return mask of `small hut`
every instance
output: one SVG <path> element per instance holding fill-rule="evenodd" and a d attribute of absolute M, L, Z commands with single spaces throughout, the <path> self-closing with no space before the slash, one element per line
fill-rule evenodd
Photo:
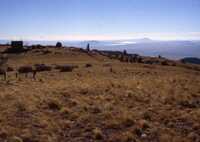
<path fill-rule="evenodd" d="M 23 46 L 23 41 L 11 41 L 11 47 L 6 49 L 4 52 L 7 53 L 20 53 L 25 51 L 25 50 Z"/>
<path fill-rule="evenodd" d="M 23 41 L 11 41 L 11 47 L 14 48 L 21 48 L 22 50 L 23 46 Z"/>

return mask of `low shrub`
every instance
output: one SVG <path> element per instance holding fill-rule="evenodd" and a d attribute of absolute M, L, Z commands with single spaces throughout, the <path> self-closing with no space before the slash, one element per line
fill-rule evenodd
<path fill-rule="evenodd" d="M 92 67 L 92 64 L 89 64 L 89 63 L 84 66 L 87 68 Z"/>
<path fill-rule="evenodd" d="M 162 60 L 161 65 L 168 66 L 170 64 L 166 61 L 163 61 Z"/>
<path fill-rule="evenodd" d="M 78 66 L 68 65 L 57 65 L 56 64 L 55 69 L 60 70 L 60 72 L 71 72 L 74 70 L 72 69 L 78 68 Z"/>
<path fill-rule="evenodd" d="M 33 67 L 31 66 L 21 66 L 20 68 L 19 66 L 18 72 L 21 73 L 26 73 L 33 72 Z"/>
<path fill-rule="evenodd" d="M 47 50 L 43 50 L 42 53 L 43 55 L 52 53 L 52 51 Z"/>
<path fill-rule="evenodd" d="M 61 107 L 60 103 L 55 100 L 52 100 L 48 102 L 48 107 L 50 110 L 57 111 L 61 109 Z"/>
<path fill-rule="evenodd" d="M 7 72 L 11 72 L 14 71 L 14 68 L 10 67 L 7 67 Z"/>
<path fill-rule="evenodd" d="M 35 65 L 35 69 L 37 72 L 50 71 L 52 70 L 52 67 L 50 66 L 48 66 L 44 64 L 35 64 L 34 67 Z"/>

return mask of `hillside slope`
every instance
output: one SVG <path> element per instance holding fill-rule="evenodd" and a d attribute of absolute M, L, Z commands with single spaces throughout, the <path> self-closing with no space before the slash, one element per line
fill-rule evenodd
<path fill-rule="evenodd" d="M 62 49 L 46 48 L 40 50 L 36 49 L 23 54 L 18 54 L 8 55 L 9 59 L 8 64 L 15 69 L 24 65 L 44 64 L 53 65 L 57 64 L 62 65 L 67 64 L 79 66 L 71 72 L 60 72 L 54 69 L 51 71 L 42 72 L 37 74 L 35 81 L 30 74 L 27 78 L 21 74 L 19 78 L 15 78 L 15 72 L 8 73 L 8 80 L 4 82 L 1 78 L 0 85 L 0 141 L 19 142 L 88 142 L 92 141 L 115 142 L 147 142 L 151 141 L 158 142 L 167 142 L 171 141 L 176 142 L 200 142 L 200 72 L 190 69 L 174 66 L 153 65 L 134 63 L 123 63 L 117 60 L 108 58 L 97 53 L 88 53 L 73 49 Z M 90 63 L 90 67 L 85 65 Z"/>

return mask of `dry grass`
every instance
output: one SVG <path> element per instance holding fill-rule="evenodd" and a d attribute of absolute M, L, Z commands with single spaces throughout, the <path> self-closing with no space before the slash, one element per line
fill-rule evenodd
<path fill-rule="evenodd" d="M 189 69 L 173 66 L 150 65 L 122 63 L 97 54 L 91 56 L 86 53 L 64 49 L 53 49 L 49 48 L 50 53 L 46 54 L 38 52 L 31 51 L 26 54 L 18 55 L 10 55 L 9 65 L 15 68 L 25 65 L 44 64 L 53 65 L 57 64 L 60 65 L 67 64 L 80 66 L 71 72 L 60 72 L 55 70 L 38 73 L 36 80 L 34 80 L 30 77 L 26 78 L 22 75 L 19 80 L 15 78 L 14 73 L 9 73 L 8 82 L 1 80 L 0 85 L 0 141 L 33 142 L 54 142 L 101 141 L 120 142 L 157 141 L 166 142 L 170 141 L 177 142 L 187 141 L 196 142 L 200 141 L 200 82 L 200 72 Z M 84 68 L 89 62 L 92 66 L 89 68 Z M 112 66 L 113 72 L 109 71 Z"/>

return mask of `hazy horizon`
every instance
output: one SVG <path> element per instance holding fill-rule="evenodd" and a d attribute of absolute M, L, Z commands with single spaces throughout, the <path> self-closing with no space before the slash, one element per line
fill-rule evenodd
<path fill-rule="evenodd" d="M 86 48 L 87 44 L 89 43 L 91 49 L 104 50 L 122 51 L 125 50 L 129 53 L 139 54 L 145 56 L 156 56 L 161 55 L 164 57 L 171 59 L 181 59 L 187 57 L 195 57 L 200 58 L 200 40 L 196 41 L 179 40 L 163 41 L 157 41 L 146 38 L 144 39 L 140 39 L 124 40 L 96 41 L 90 40 L 92 41 L 61 41 L 63 45 L 64 46 L 69 47 L 73 47 Z M 57 41 L 35 41 L 31 40 L 33 41 L 24 41 L 24 46 L 31 45 L 39 45 L 37 44 L 48 46 L 56 45 Z M 0 42 L 1 43 L 3 44 L 10 43 L 10 40 L 2 41 L 1 39 Z"/>
<path fill-rule="evenodd" d="M 200 20 L 199 16 L 200 8 L 200 0 L 83 0 L 13 0 L 0 0 L 0 16 L 2 20 L 0 22 L 0 39 L 15 40 L 23 40 L 26 45 L 36 44 L 53 45 L 58 41 L 62 41 L 64 46 L 70 46 L 85 47 L 90 40 L 91 48 L 109 50 L 122 50 L 126 49 L 130 52 L 153 56 L 161 55 L 175 58 L 189 56 L 200 57 L 200 28 L 199 30 Z M 184 41 L 199 41 L 194 43 L 186 42 Z M 96 43 L 91 41 L 100 41 Z M 155 43 L 148 43 L 150 42 L 157 42 Z"/>

